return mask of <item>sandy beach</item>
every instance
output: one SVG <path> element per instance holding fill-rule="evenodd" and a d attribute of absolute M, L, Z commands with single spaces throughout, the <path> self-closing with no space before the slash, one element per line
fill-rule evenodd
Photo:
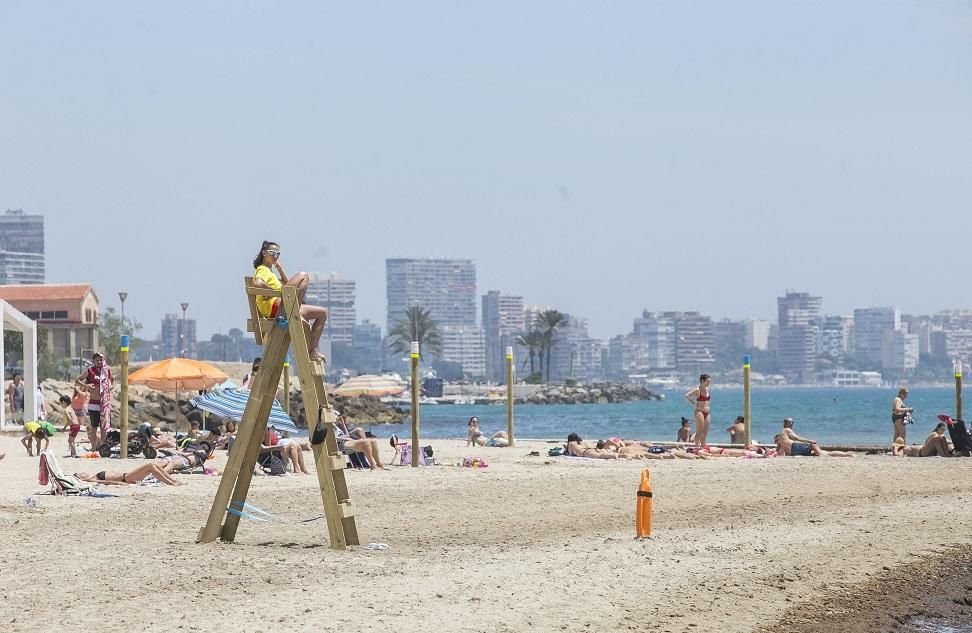
<path fill-rule="evenodd" d="M 313 476 L 255 477 L 248 502 L 276 515 L 274 522 L 242 521 L 235 544 L 195 544 L 218 484 L 218 476 L 183 475 L 181 487 L 103 486 L 118 498 L 53 497 L 37 481 L 37 458 L 28 458 L 15 436 L 0 436 L 0 529 L 4 535 L 0 567 L 0 621 L 8 631 L 65 630 L 136 631 L 160 629 L 188 631 L 381 631 L 426 628 L 445 631 L 886 631 L 916 613 L 943 613 L 952 593 L 965 594 L 971 508 L 960 500 L 969 496 L 972 459 L 819 458 L 725 459 L 705 461 L 602 462 L 545 457 L 550 443 L 520 440 L 515 448 L 466 449 L 461 440 L 430 441 L 443 465 L 477 454 L 490 464 L 482 470 L 447 466 L 347 472 L 362 544 L 385 543 L 388 550 L 330 550 L 324 521 L 299 522 L 322 512 Z M 655 495 L 654 534 L 650 540 L 634 540 L 635 493 L 643 465 L 651 466 Z M 127 470 L 118 460 L 61 458 L 64 471 Z M 66 454 L 66 437 L 60 434 L 51 441 L 57 456 Z"/>

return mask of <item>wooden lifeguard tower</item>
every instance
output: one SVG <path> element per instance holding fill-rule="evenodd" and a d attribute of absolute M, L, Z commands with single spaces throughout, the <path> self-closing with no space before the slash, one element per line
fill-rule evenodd
<path fill-rule="evenodd" d="M 245 285 L 251 315 L 247 328 L 265 348 L 260 372 L 255 376 L 235 443 L 222 477 L 206 524 L 198 533 L 197 542 L 212 542 L 219 538 L 229 543 L 234 540 L 266 429 L 271 407 L 274 401 L 288 347 L 293 343 L 293 356 L 298 370 L 308 427 L 312 431 L 322 422 L 327 430 L 325 442 L 312 445 L 321 496 L 332 549 L 346 549 L 347 545 L 359 545 L 359 540 L 344 472 L 345 459 L 338 449 L 334 431 L 336 415 L 327 400 L 323 379 L 323 363 L 311 361 L 309 354 L 309 329 L 299 316 L 300 301 L 295 287 L 285 286 L 279 291 L 254 287 L 252 277 L 246 277 Z M 281 319 L 265 319 L 257 312 L 256 296 L 279 297 L 282 303 Z"/>

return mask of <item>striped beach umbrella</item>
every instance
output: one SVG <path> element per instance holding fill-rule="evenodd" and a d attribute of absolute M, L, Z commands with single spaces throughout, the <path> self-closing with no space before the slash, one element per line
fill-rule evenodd
<path fill-rule="evenodd" d="M 404 388 L 403 384 L 395 380 L 385 376 L 365 374 L 349 379 L 332 391 L 332 395 L 348 397 L 363 396 L 379 397 L 400 394 Z"/>
<path fill-rule="evenodd" d="M 191 404 L 197 408 L 204 410 L 216 415 L 230 418 L 238 422 L 242 419 L 249 396 L 251 392 L 247 390 L 231 389 L 224 389 L 207 393 L 196 397 L 191 400 Z M 275 399 L 272 404 L 268 424 L 278 430 L 293 432 L 299 432 L 298 428 L 293 421 Z"/>

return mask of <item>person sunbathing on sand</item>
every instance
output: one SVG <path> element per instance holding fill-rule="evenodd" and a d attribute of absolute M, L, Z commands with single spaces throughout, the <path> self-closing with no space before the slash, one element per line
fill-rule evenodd
<path fill-rule="evenodd" d="M 73 475 L 84 481 L 109 485 L 137 484 L 147 477 L 152 476 L 160 482 L 170 485 L 184 485 L 175 480 L 156 463 L 148 463 L 128 472 L 124 473 L 100 471 L 94 475 L 82 472 Z"/>
<path fill-rule="evenodd" d="M 775 435 L 776 451 L 778 456 L 800 456 L 843 457 L 855 457 L 854 453 L 843 451 L 825 451 L 821 449 L 816 442 L 811 441 L 811 443 L 795 442 L 782 433 Z"/>
<path fill-rule="evenodd" d="M 617 459 L 620 457 L 619 453 L 605 449 L 587 446 L 577 433 L 570 433 L 567 439 L 567 454 L 571 456 L 592 458 L 595 459 Z"/>
<path fill-rule="evenodd" d="M 946 427 L 945 423 L 939 423 L 931 434 L 926 439 L 924 445 L 905 445 L 905 439 L 901 437 L 896 438 L 892 447 L 892 455 L 896 456 L 919 457 L 939 456 L 944 457 L 948 457 L 952 456 L 947 440 L 945 436 Z"/>

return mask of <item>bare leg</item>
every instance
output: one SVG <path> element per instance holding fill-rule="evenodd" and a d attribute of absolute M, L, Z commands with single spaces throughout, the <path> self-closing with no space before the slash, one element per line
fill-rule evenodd
<path fill-rule="evenodd" d="M 319 306 L 307 305 L 301 305 L 300 312 L 302 318 L 311 323 L 309 350 L 311 356 L 311 360 L 321 360 L 323 359 L 318 350 L 318 345 L 323 332 L 327 317 L 327 313 L 325 309 Z"/>
<path fill-rule="evenodd" d="M 903 420 L 894 420 L 893 423 L 893 441 L 900 437 L 900 438 L 905 439 L 906 435 L 906 426 Z"/>
<path fill-rule="evenodd" d="M 96 451 L 99 445 L 98 442 L 98 431 L 97 427 L 89 426 L 87 428 L 87 433 L 90 445 L 90 450 Z"/>
<path fill-rule="evenodd" d="M 695 419 L 696 430 L 694 440 L 694 444 L 698 449 L 705 445 L 705 436 L 707 432 L 707 419 L 702 411 L 696 411 L 694 415 Z"/>
<path fill-rule="evenodd" d="M 28 453 L 28 456 L 33 456 L 33 452 L 32 445 L 33 437 L 29 435 L 21 440 L 22 445 L 25 447 Z"/>

